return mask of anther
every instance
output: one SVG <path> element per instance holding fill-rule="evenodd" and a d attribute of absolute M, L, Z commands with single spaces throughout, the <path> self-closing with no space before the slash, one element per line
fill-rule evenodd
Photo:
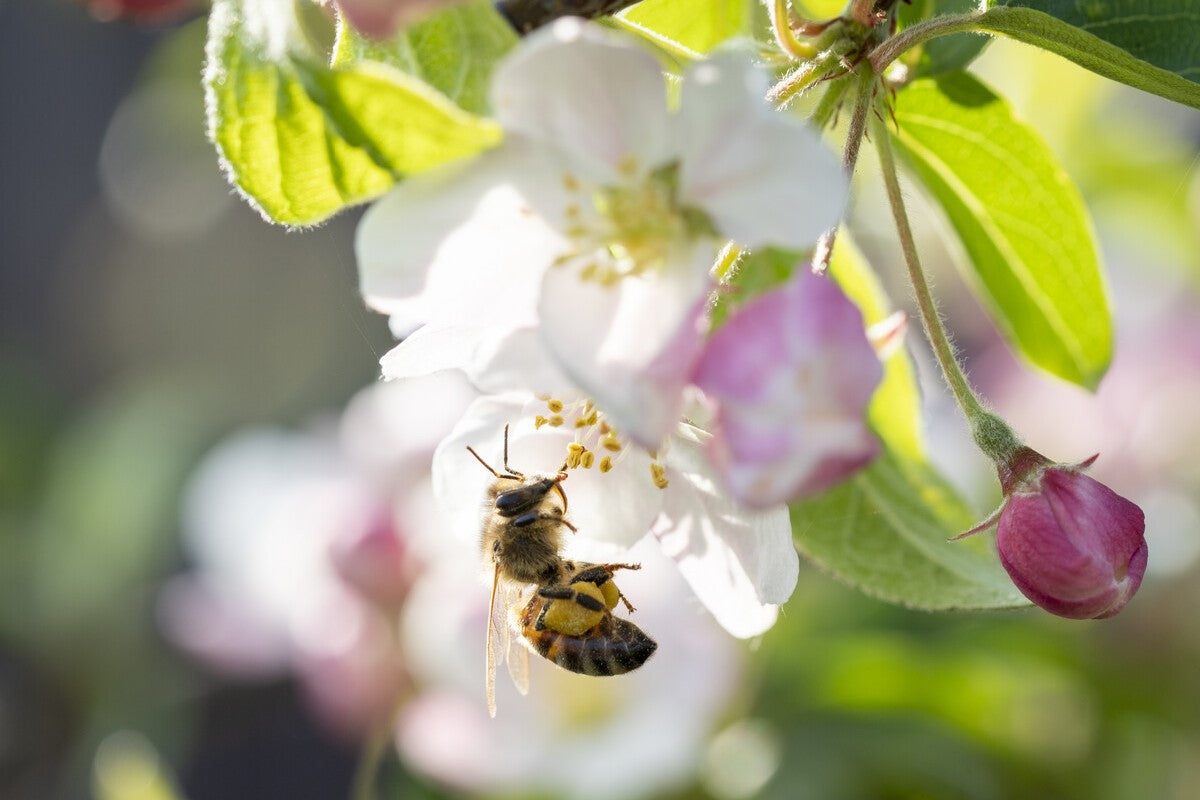
<path fill-rule="evenodd" d="M 598 466 L 600 473 L 608 473 L 613 467 L 611 457 L 606 455 L 600 461 Z"/>
<path fill-rule="evenodd" d="M 563 404 L 561 400 L 555 399 L 550 399 L 547 403 L 548 409 L 555 414 L 557 414 L 561 412 L 563 408 Z"/>
<path fill-rule="evenodd" d="M 573 442 L 568 445 L 568 451 L 566 463 L 569 468 L 575 468 L 580 466 L 583 454 L 586 452 L 586 448 L 581 444 L 577 442 Z"/>
<path fill-rule="evenodd" d="M 584 451 L 581 456 L 581 464 L 585 469 L 589 469 L 593 466 L 594 460 L 594 453 L 591 451 Z"/>
<path fill-rule="evenodd" d="M 558 415 L 553 415 L 547 420 L 548 424 L 552 427 L 558 427 L 562 425 L 564 421 L 562 416 Z"/>
<path fill-rule="evenodd" d="M 610 429 L 604 436 L 600 444 L 606 449 L 613 452 L 618 452 L 623 448 L 617 436 Z"/>
<path fill-rule="evenodd" d="M 540 415 L 536 415 L 534 421 L 535 429 L 539 429 L 549 421 L 545 416 Z"/>
<path fill-rule="evenodd" d="M 651 463 L 650 468 L 652 479 L 656 487 L 660 489 L 664 489 L 668 486 L 669 482 L 665 475 L 665 468 L 662 464 Z"/>

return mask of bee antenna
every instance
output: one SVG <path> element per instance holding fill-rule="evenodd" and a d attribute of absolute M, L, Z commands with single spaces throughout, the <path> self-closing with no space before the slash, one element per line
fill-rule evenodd
<path fill-rule="evenodd" d="M 497 478 L 503 477 L 493 469 L 469 444 L 466 448 L 478 461 L 481 465 Z"/>
<path fill-rule="evenodd" d="M 504 446 L 503 453 L 504 461 L 503 465 L 507 474 L 520 476 L 522 474 L 515 471 L 510 467 L 508 462 L 509 458 L 509 424 L 506 422 L 504 429 Z"/>

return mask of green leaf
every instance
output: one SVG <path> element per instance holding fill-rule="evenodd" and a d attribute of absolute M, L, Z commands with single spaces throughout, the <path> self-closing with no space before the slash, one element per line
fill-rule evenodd
<path fill-rule="evenodd" d="M 389 66 L 371 63 L 329 70 L 308 44 L 298 18 L 263 0 L 216 0 L 211 13 L 205 81 L 209 131 L 227 173 L 252 204 L 270 220 L 291 225 L 315 224 L 348 205 L 370 200 L 388 189 L 398 178 L 472 155 L 500 141 L 499 126 L 466 112 L 427 85 Z"/>
<path fill-rule="evenodd" d="M 1086 387 L 1095 388 L 1112 355 L 1112 325 L 1088 215 L 1076 188 L 1040 137 L 1014 117 L 1006 102 L 965 72 L 913 83 L 897 96 L 895 113 L 899 129 L 895 139 L 899 153 L 943 208 L 969 255 L 968 276 L 980 291 L 1006 339 L 1024 358 L 1053 374 Z"/>
<path fill-rule="evenodd" d="M 928 610 L 1006 608 L 1027 605 L 998 562 L 987 535 L 954 542 L 946 539 L 974 525 L 974 515 L 935 472 L 925 465 L 886 452 L 873 463 L 842 484 L 814 498 L 791 505 L 791 518 L 796 546 L 806 557 L 866 594 L 896 604 Z"/>
<path fill-rule="evenodd" d="M 1200 0 L 1009 0 L 996 3 L 977 19 L 981 29 L 1005 35 L 1056 53 L 1100 75 L 1195 108 L 1200 108 L 1200 14 Z"/>
<path fill-rule="evenodd" d="M 699 58 L 722 42 L 749 32 L 753 9 L 748 0 L 709 0 L 699 3 L 687 3 L 676 0 L 644 0 L 617 15 L 617 20 L 626 27 L 650 39 L 677 57 L 688 59 Z"/>
<path fill-rule="evenodd" d="M 511 25 L 485 0 L 452 6 L 404 29 L 393 39 L 381 42 L 362 37 L 347 25 L 340 25 L 333 57 L 334 67 L 345 67 L 365 61 L 374 61 L 388 64 L 432 86 L 463 109 L 476 114 L 485 114 L 489 111 L 488 96 L 491 75 L 496 63 L 516 45 L 518 38 Z"/>

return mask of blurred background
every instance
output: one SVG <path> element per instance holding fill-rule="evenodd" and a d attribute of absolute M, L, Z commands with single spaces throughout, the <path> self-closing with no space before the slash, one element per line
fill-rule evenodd
<path fill-rule="evenodd" d="M 1007 41 L 991 45 L 976 68 L 1042 132 L 1085 194 L 1104 249 L 1118 324 L 1117 359 L 1095 396 L 1029 372 L 1010 357 L 952 266 L 960 254 L 935 211 L 909 192 L 942 305 L 980 388 L 1039 451 L 1066 462 L 1101 452 L 1094 474 L 1147 509 L 1151 562 L 1141 593 L 1114 621 L 1075 623 L 1034 611 L 953 615 L 913 613 L 863 597 L 807 566 L 776 628 L 748 647 L 723 635 L 672 586 L 621 585 L 670 638 L 638 678 L 599 689 L 550 670 L 536 671 L 529 699 L 502 690 L 500 719 L 483 720 L 479 630 L 485 609 L 473 571 L 431 556 L 437 523 L 426 485 L 430 451 L 470 391 L 446 380 L 407 390 L 372 386 L 389 337 L 384 320 L 365 311 L 355 289 L 352 213 L 304 233 L 272 228 L 229 191 L 205 136 L 200 86 L 204 21 L 99 22 L 90 10 L 64 0 L 0 0 L 0 492 L 0 798 L 131 800 L 366 797 L 364 777 L 378 771 L 378 797 L 961 798 L 1195 798 L 1200 790 L 1200 504 L 1200 299 L 1200 114 L 1112 85 L 1059 60 Z M 973 454 L 946 392 L 929 385 L 927 426 L 933 454 L 984 512 L 998 501 L 986 464 Z M 852 220 L 858 238 L 884 277 L 899 277 L 900 261 L 869 163 Z"/>

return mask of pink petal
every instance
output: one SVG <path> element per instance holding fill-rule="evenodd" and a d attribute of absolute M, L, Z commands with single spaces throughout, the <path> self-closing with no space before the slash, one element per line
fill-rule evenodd
<path fill-rule="evenodd" d="M 866 336 L 861 314 L 832 281 L 804 271 L 787 285 L 759 297 L 739 309 L 711 339 L 697 367 L 694 381 L 716 405 L 715 434 L 708 451 L 728 489 L 742 502 L 761 508 L 819 492 L 843 479 L 875 457 L 880 446 L 866 424 L 866 407 L 882 376 L 882 367 Z"/>

